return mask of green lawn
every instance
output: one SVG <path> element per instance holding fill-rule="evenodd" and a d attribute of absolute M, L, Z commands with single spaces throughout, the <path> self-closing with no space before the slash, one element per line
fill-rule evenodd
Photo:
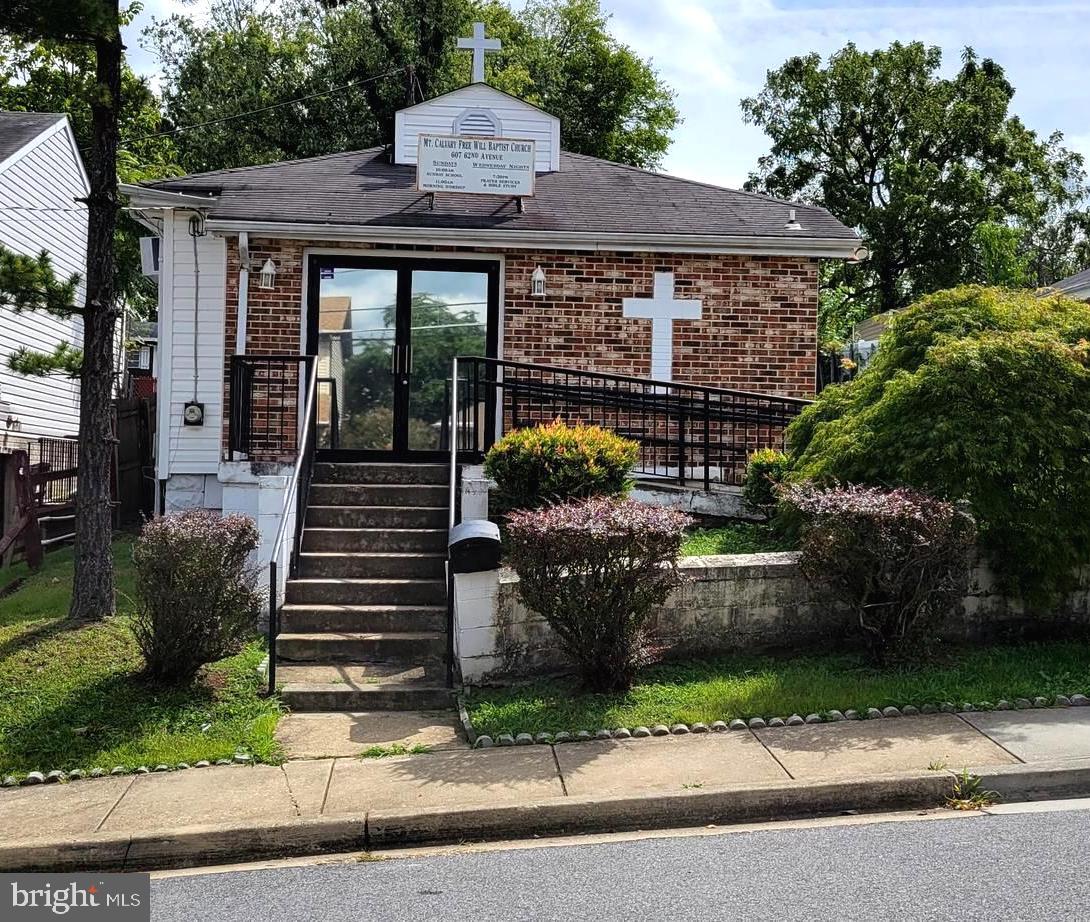
<path fill-rule="evenodd" d="M 57 769 L 130 767 L 232 757 L 241 748 L 260 761 L 277 761 L 280 753 L 273 735 L 279 715 L 277 702 L 259 697 L 261 686 L 256 670 L 264 655 L 263 646 L 256 638 L 240 654 L 212 665 L 195 684 L 179 687 L 156 687 L 141 678 L 142 662 L 128 626 L 135 591 L 129 538 L 114 543 L 119 614 L 100 623 L 78 624 L 66 620 L 71 588 L 72 554 L 68 548 L 49 554 L 40 573 L 31 574 L 22 566 L 0 571 L 0 591 L 19 575 L 27 579 L 14 593 L 0 598 L 0 774 Z"/>
<path fill-rule="evenodd" d="M 791 543 L 776 535 L 769 525 L 761 523 L 735 523 L 713 528 L 697 528 L 690 531 L 686 536 L 681 549 L 682 556 L 701 556 L 723 554 L 746 554 L 794 549 Z"/>
<path fill-rule="evenodd" d="M 487 734 L 613 728 L 774 716 L 876 707 L 970 702 L 975 705 L 998 700 L 1090 692 L 1090 646 L 1078 642 L 950 650 L 937 662 L 914 668 L 876 669 L 853 654 L 788 658 L 741 656 L 710 661 L 660 665 L 646 669 L 628 695 L 581 695 L 571 682 L 557 681 L 507 689 L 474 690 L 466 702 L 477 733 Z"/>

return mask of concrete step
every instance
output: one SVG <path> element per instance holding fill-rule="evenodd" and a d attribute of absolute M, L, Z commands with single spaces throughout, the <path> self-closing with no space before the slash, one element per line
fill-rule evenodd
<path fill-rule="evenodd" d="M 445 686 L 445 671 L 441 663 L 418 663 L 405 666 L 386 663 L 316 663 L 303 665 L 285 664 L 277 666 L 277 680 L 281 690 L 281 699 L 291 710 L 299 712 L 428 709 L 437 709 L 452 706 L 455 691 Z"/>
<path fill-rule="evenodd" d="M 315 633 L 324 631 L 343 632 L 441 632 L 446 630 L 447 615 L 446 606 L 350 605 L 289 605 L 282 606 L 280 613 L 280 628 L 287 633 Z"/>
<path fill-rule="evenodd" d="M 323 663 L 383 661 L 393 663 L 418 663 L 422 660 L 443 658 L 447 648 L 445 634 L 440 632 L 338 632 L 288 633 L 281 632 L 277 638 L 278 661 Z"/>
<path fill-rule="evenodd" d="M 445 528 L 448 523 L 448 509 L 444 506 L 390 507 L 384 506 L 322 506 L 311 503 L 306 514 L 306 527 L 364 528 L 412 529 L 417 528 L 432 529 Z"/>
<path fill-rule="evenodd" d="M 383 463 L 334 463 L 322 462 L 314 465 L 311 484 L 392 484 L 396 485 L 413 484 L 448 484 L 450 470 L 447 464 Z"/>
<path fill-rule="evenodd" d="M 415 484 L 311 484 L 307 500 L 311 506 L 353 506 L 446 507 L 449 497 L 447 485 Z"/>
<path fill-rule="evenodd" d="M 298 575 L 303 578 L 313 577 L 358 578 L 443 578 L 445 574 L 445 554 L 437 552 L 350 552 L 346 551 L 316 552 L 307 551 L 300 554 L 298 561 Z"/>
<path fill-rule="evenodd" d="M 378 605 L 446 605 L 446 579 L 361 579 L 339 578 L 301 578 L 289 580 L 286 587 L 285 602 L 289 604 Z"/>
<path fill-rule="evenodd" d="M 348 552 L 446 552 L 448 532 L 444 522 L 444 527 L 432 529 L 388 528 L 332 528 L 308 527 L 303 530 L 302 549 L 306 553 L 331 551 Z"/>

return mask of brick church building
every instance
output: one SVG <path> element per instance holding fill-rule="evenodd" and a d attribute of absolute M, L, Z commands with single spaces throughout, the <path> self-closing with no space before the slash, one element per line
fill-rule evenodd
<path fill-rule="evenodd" d="M 783 434 L 767 407 L 814 394 L 820 259 L 856 259 L 860 238 L 825 210 L 660 174 L 564 151 L 559 119 L 484 82 L 484 52 L 496 44 L 481 31 L 463 44 L 474 52 L 474 83 L 397 112 L 391 146 L 195 175 L 124 188 L 134 212 L 155 233 L 159 298 L 157 476 L 163 512 L 195 506 L 254 514 L 264 535 L 263 561 L 292 545 L 298 494 L 309 494 L 306 528 L 404 529 L 447 523 L 446 495 L 433 488 L 425 512 L 379 510 L 374 495 L 354 507 L 341 496 L 315 512 L 316 498 L 334 491 L 298 482 L 302 454 L 321 462 L 377 465 L 367 477 L 444 460 L 453 440 L 470 463 L 492 439 L 525 416 L 526 400 L 548 392 L 554 404 L 537 406 L 530 419 L 569 414 L 579 400 L 657 453 L 646 471 L 729 482 L 748 450 Z M 707 445 L 744 421 L 751 434 L 714 458 Z M 300 558 L 337 536 L 304 533 Z M 480 357 L 455 381 L 451 369 L 455 356 Z M 438 488 L 447 478 L 435 471 L 411 476 Z M 694 460 L 692 445 L 703 438 L 704 455 Z M 452 390 L 458 388 L 458 416 L 451 416 Z M 297 569 L 285 549 L 281 571 Z M 350 477 L 326 465 L 321 476 Z M 369 509 L 358 522 L 345 508 Z M 652 434 L 648 414 L 663 421 Z"/>

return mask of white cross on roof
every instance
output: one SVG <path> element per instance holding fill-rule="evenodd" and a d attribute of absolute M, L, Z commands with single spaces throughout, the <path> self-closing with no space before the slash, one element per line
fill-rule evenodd
<path fill-rule="evenodd" d="M 471 50 L 473 54 L 472 77 L 472 82 L 482 84 L 485 80 L 485 55 L 490 52 L 500 51 L 501 43 L 499 39 L 490 39 L 485 37 L 485 26 L 483 22 L 475 22 L 473 28 L 473 36 L 469 38 L 459 38 L 457 44 L 459 49 Z"/>

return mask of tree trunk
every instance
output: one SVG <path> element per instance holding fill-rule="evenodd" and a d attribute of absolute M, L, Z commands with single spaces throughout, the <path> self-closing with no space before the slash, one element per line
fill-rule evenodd
<path fill-rule="evenodd" d="M 118 148 L 122 47 L 118 26 L 118 0 L 101 0 L 113 26 L 95 40 L 96 84 L 92 105 L 93 145 L 89 160 L 88 235 L 80 414 L 75 549 L 75 572 L 70 618 L 97 619 L 114 612 L 113 565 L 111 551 L 112 529 L 111 473 L 115 441 L 110 420 L 114 369 L 114 333 L 118 314 L 114 238 L 118 207 L 116 161 Z"/>

